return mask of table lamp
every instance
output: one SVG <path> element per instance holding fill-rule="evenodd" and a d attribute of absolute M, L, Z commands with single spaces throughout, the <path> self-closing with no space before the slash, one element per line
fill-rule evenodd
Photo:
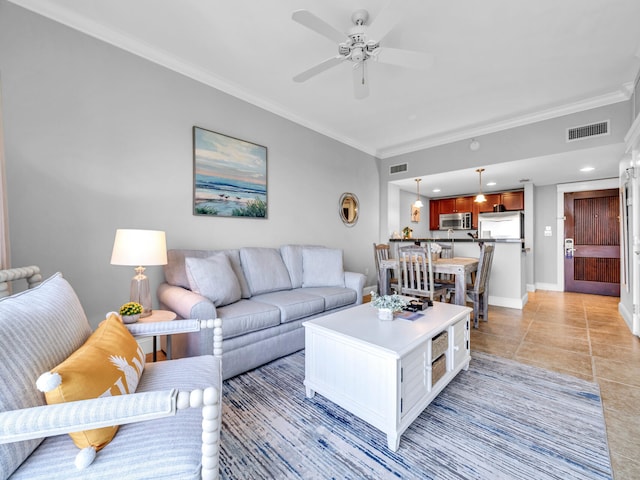
<path fill-rule="evenodd" d="M 130 301 L 140 303 L 143 308 L 142 318 L 152 314 L 151 294 L 148 279 L 144 274 L 145 266 L 163 265 L 167 264 L 166 241 L 165 231 L 126 229 L 117 229 L 114 242 L 111 260 L 111 265 L 120 265 L 135 266 L 136 275 L 132 278 L 130 290 Z"/>

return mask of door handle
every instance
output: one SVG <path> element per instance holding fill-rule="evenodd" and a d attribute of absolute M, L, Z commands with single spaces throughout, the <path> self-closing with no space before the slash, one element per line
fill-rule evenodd
<path fill-rule="evenodd" d="M 564 251 L 565 257 L 569 259 L 574 257 L 573 253 L 577 250 L 574 248 L 574 240 L 571 238 L 566 238 L 564 242 Z"/>

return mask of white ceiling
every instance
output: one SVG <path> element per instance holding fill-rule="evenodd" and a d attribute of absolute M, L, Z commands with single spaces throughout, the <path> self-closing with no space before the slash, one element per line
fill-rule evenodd
<path fill-rule="evenodd" d="M 508 0 L 394 0 L 402 14 L 400 22 L 386 37 L 382 45 L 432 53 L 436 63 L 426 71 L 406 69 L 376 62 L 369 65 L 370 96 L 358 101 L 353 95 L 350 66 L 345 62 L 303 83 L 292 82 L 292 76 L 338 53 L 335 43 L 291 20 L 292 11 L 306 8 L 343 32 L 351 26 L 351 13 L 365 7 L 373 19 L 389 0 L 231 0 L 223 1 L 89 0 L 10 0 L 10 1 L 130 51 L 381 158 L 496 131 L 500 129 L 625 100 L 638 71 L 640 46 L 640 0 L 538 0 L 531 2 Z"/>

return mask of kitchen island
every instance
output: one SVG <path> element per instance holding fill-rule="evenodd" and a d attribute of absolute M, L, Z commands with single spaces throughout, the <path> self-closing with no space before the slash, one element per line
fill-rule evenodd
<path fill-rule="evenodd" d="M 528 302 L 528 296 L 526 288 L 526 252 L 523 247 L 524 241 L 520 239 L 475 239 L 469 238 L 428 238 L 394 239 L 389 240 L 393 257 L 398 258 L 398 250 L 400 246 L 416 244 L 423 244 L 429 241 L 438 243 L 445 249 L 452 249 L 452 256 L 459 257 L 468 257 L 479 258 L 479 242 L 493 243 L 495 247 L 492 266 L 489 279 L 488 293 L 489 305 L 520 309 Z"/>

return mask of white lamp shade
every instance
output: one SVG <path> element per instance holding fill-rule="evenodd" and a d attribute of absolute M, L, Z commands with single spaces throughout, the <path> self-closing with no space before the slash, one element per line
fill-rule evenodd
<path fill-rule="evenodd" d="M 111 265 L 144 266 L 163 265 L 167 264 L 166 241 L 165 231 L 126 229 L 117 229 L 114 242 L 111 260 Z"/>

